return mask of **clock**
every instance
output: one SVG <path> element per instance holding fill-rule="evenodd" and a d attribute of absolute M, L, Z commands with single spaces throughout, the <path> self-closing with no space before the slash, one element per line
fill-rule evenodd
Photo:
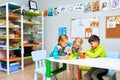
<path fill-rule="evenodd" d="M 33 10 L 37 10 L 37 2 L 30 0 L 28 1 L 29 5 L 29 9 Z"/>

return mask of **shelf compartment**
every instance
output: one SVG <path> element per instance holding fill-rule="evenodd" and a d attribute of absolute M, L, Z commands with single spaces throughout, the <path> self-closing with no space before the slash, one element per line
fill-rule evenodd
<path fill-rule="evenodd" d="M 21 50 L 21 48 L 11 48 L 13 49 L 8 49 L 11 50 Z"/>
<path fill-rule="evenodd" d="M 31 59 L 33 57 L 31 56 L 25 56 L 24 59 Z"/>
<path fill-rule="evenodd" d="M 36 16 L 42 16 L 42 14 L 40 13 L 32 12 L 34 11 L 25 10 L 25 14 L 24 15 L 35 17 Z"/>
<path fill-rule="evenodd" d="M 16 15 L 10 14 L 9 13 L 9 18 L 18 19 L 22 17 Z"/>
<path fill-rule="evenodd" d="M 20 61 L 22 59 L 18 57 L 15 58 L 9 58 L 9 62 Z M 0 61 L 7 61 L 7 58 L 0 58 Z"/>
<path fill-rule="evenodd" d="M 32 22 L 23 22 L 23 24 L 30 25 L 40 25 L 40 23 Z"/>
<path fill-rule="evenodd" d="M 41 46 L 43 44 L 35 43 L 29 43 L 31 44 L 27 43 L 24 43 L 24 47 L 28 47 L 37 46 Z"/>

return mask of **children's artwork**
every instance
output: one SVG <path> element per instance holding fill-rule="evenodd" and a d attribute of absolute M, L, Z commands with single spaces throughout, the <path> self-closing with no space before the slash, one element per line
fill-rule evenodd
<path fill-rule="evenodd" d="M 92 28 L 85 28 L 85 38 L 89 38 L 92 34 Z"/>
<path fill-rule="evenodd" d="M 92 12 L 99 11 L 100 9 L 100 4 L 99 0 L 92 0 Z"/>
<path fill-rule="evenodd" d="M 58 30 L 58 36 L 62 35 L 63 34 L 67 34 L 67 28 L 65 27 L 60 27 Z"/>
<path fill-rule="evenodd" d="M 101 10 L 109 10 L 109 0 L 101 0 L 100 6 Z"/>
<path fill-rule="evenodd" d="M 67 10 L 67 6 L 60 6 L 59 8 L 61 13 L 64 12 L 68 11 Z"/>
<path fill-rule="evenodd" d="M 53 8 L 48 8 L 48 16 L 53 16 Z"/>
<path fill-rule="evenodd" d="M 116 24 L 120 24 L 120 15 L 119 15 L 117 16 L 116 17 Z"/>
<path fill-rule="evenodd" d="M 99 19 L 95 17 L 93 19 L 92 17 L 89 21 L 90 25 L 90 27 L 99 27 Z"/>
<path fill-rule="evenodd" d="M 83 4 L 81 3 L 77 4 L 75 4 L 74 7 L 74 11 L 83 11 Z"/>
<path fill-rule="evenodd" d="M 120 0 L 111 0 L 111 9 L 116 9 L 120 8 Z"/>
<path fill-rule="evenodd" d="M 73 5 L 68 5 L 67 8 L 67 12 L 72 12 L 74 8 Z"/>
<path fill-rule="evenodd" d="M 58 7 L 54 7 L 53 10 L 53 15 L 55 16 L 59 14 L 59 11 Z"/>
<path fill-rule="evenodd" d="M 108 18 L 107 21 L 107 28 L 116 28 L 116 17 L 114 16 L 112 16 Z"/>
<path fill-rule="evenodd" d="M 84 12 L 90 12 L 91 10 L 91 3 L 90 2 L 86 2 L 84 5 Z"/>
<path fill-rule="evenodd" d="M 99 36 L 99 31 L 100 33 L 99 28 L 100 30 L 99 25 L 99 18 L 97 17 L 92 17 L 94 18 L 79 19 L 72 19 L 71 22 L 71 30 L 70 28 L 71 32 L 71 37 L 77 37 L 88 38 L 93 34 L 95 34 Z"/>
<path fill-rule="evenodd" d="M 72 19 L 71 22 L 71 37 L 79 37 L 77 36 L 81 37 L 85 37 L 84 36 L 85 29 L 84 28 L 82 19 Z"/>

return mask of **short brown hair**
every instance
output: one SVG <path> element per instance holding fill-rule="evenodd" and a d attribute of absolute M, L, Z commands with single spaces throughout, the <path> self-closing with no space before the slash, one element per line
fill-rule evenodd
<path fill-rule="evenodd" d="M 98 41 L 100 44 L 100 38 L 96 35 L 91 35 L 89 39 L 88 40 L 89 44 L 91 42 Z"/>

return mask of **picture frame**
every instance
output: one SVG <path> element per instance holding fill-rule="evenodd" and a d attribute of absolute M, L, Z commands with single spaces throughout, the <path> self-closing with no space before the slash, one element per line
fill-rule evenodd
<path fill-rule="evenodd" d="M 37 6 L 37 2 L 30 0 L 28 1 L 29 5 L 29 9 L 33 10 L 37 10 L 38 9 Z"/>

